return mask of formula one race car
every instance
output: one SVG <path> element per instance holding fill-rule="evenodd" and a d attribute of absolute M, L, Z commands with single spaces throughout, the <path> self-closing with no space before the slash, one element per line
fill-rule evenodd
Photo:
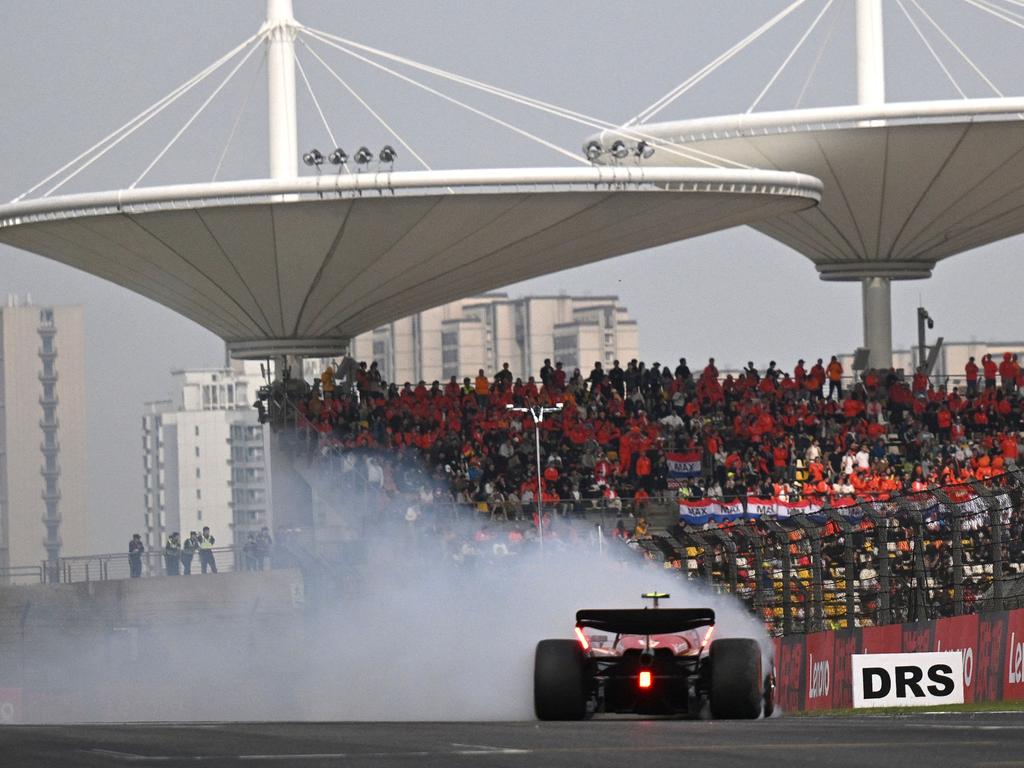
<path fill-rule="evenodd" d="M 550 639 L 540 641 L 536 647 L 534 678 L 535 713 L 540 720 L 579 720 L 597 713 L 622 713 L 701 716 L 706 706 L 714 718 L 756 718 L 763 713 L 768 718 L 773 712 L 774 674 L 762 675 L 761 648 L 755 639 L 712 639 L 716 618 L 712 609 L 659 609 L 659 601 L 670 596 L 665 593 L 645 593 L 642 598 L 654 600 L 654 608 L 632 609 L 581 610 L 576 613 L 575 640 Z"/>

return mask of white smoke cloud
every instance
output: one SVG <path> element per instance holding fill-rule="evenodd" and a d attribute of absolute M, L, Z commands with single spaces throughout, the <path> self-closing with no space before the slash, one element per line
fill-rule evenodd
<path fill-rule="evenodd" d="M 3 685 L 24 685 L 28 717 L 42 722 L 185 720 L 532 720 L 532 669 L 535 644 L 545 638 L 572 638 L 575 612 L 580 609 L 641 607 L 641 592 L 657 590 L 671 593 L 670 607 L 711 607 L 717 612 L 717 637 L 757 637 L 766 653 L 771 646 L 762 628 L 735 597 L 714 593 L 614 542 L 607 542 L 600 553 L 592 540 L 569 545 L 549 540 L 542 549 L 532 542 L 516 555 L 469 557 L 457 565 L 444 545 L 444 532 L 421 519 L 415 532 L 403 520 L 369 526 L 370 536 L 354 545 L 363 552 L 335 597 L 321 602 L 308 585 L 310 610 L 269 614 L 260 611 L 259 574 L 179 577 L 123 583 L 121 599 L 136 602 L 134 625 L 119 624 L 114 609 L 97 601 L 97 615 L 88 615 L 85 594 L 72 601 L 67 591 L 48 609 L 35 605 L 28 613 L 20 675 L 9 655 Z M 201 585 L 205 601 L 191 608 L 182 596 Z M 466 523 L 457 534 L 468 539 L 480 526 Z M 154 604 L 139 612 L 141 587 Z M 557 520 L 564 537 L 569 523 Z"/>
<path fill-rule="evenodd" d="M 770 649 L 766 634 L 736 598 L 713 594 L 687 581 L 677 573 L 643 561 L 620 544 L 599 555 L 589 544 L 570 547 L 549 544 L 544 548 L 456 569 L 435 556 L 410 557 L 409 550 L 387 546 L 374 547 L 365 584 L 331 616 L 321 619 L 311 651 L 310 680 L 304 681 L 307 718 L 320 719 L 371 720 L 532 720 L 532 669 L 535 644 L 543 638 L 571 638 L 577 609 L 641 607 L 640 593 L 656 589 L 673 595 L 667 605 L 678 607 L 712 607 L 718 624 L 715 637 L 754 637 Z"/>

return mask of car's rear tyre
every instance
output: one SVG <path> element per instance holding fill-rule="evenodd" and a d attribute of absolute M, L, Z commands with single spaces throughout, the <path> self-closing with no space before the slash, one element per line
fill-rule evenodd
<path fill-rule="evenodd" d="M 536 647 L 534 678 L 534 700 L 536 717 L 541 720 L 580 720 L 586 716 L 587 692 L 585 668 L 586 662 L 583 651 L 579 643 L 573 640 L 552 639 L 540 641 Z"/>
<path fill-rule="evenodd" d="M 713 717 L 723 719 L 755 719 L 761 715 L 763 696 L 763 680 L 761 670 L 761 652 L 758 642 L 752 639 L 721 639 L 712 642 L 710 650 L 711 674 L 710 708 Z"/>

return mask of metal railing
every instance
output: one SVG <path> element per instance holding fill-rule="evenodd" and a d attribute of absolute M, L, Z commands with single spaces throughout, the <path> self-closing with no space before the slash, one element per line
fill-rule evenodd
<path fill-rule="evenodd" d="M 6 586 L 24 584 L 35 584 L 44 582 L 44 570 L 42 566 L 16 566 L 14 567 L 0 568 L 0 585 Z"/>
<path fill-rule="evenodd" d="M 123 579 L 132 578 L 132 557 L 124 552 L 60 558 L 57 563 L 43 563 L 40 567 L 47 583 L 69 583 Z M 180 556 L 173 558 L 169 569 L 168 559 L 160 549 L 142 553 L 139 559 L 139 578 L 163 577 L 173 570 L 176 561 L 178 574 L 184 574 L 186 564 Z M 260 564 L 254 557 L 246 555 L 242 547 L 217 547 L 212 550 L 218 573 L 245 570 L 257 570 Z M 191 575 L 203 573 L 198 551 L 188 564 Z M 266 557 L 262 562 L 266 566 Z"/>

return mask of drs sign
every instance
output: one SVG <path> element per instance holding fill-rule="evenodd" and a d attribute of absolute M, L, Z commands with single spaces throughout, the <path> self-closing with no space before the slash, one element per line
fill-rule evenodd
<path fill-rule="evenodd" d="M 853 700 L 854 708 L 917 706 L 964 703 L 963 655 L 956 651 L 943 652 L 883 654 L 856 654 L 852 656 Z"/>

